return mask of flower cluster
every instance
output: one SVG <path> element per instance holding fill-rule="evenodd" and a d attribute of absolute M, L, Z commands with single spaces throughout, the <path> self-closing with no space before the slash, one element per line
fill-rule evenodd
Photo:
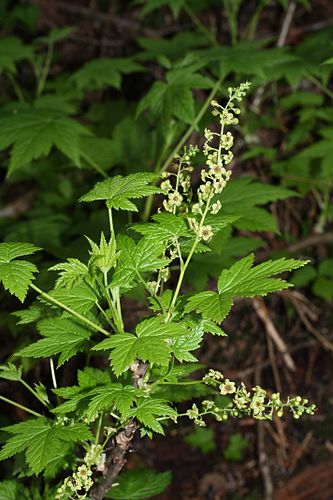
<path fill-rule="evenodd" d="M 316 409 L 315 405 L 308 405 L 308 400 L 299 396 L 293 397 L 288 397 L 287 401 L 283 403 L 279 393 L 273 393 L 270 398 L 265 390 L 257 385 L 252 388 L 252 392 L 248 391 L 244 383 L 241 383 L 237 388 L 235 382 L 225 379 L 222 373 L 215 370 L 210 370 L 203 379 L 203 382 L 218 389 L 220 394 L 230 396 L 230 400 L 225 408 L 218 408 L 212 401 L 208 401 L 203 402 L 204 413 L 207 413 L 207 410 L 219 420 L 226 420 L 229 416 L 240 417 L 246 415 L 258 419 L 265 419 L 272 420 L 274 411 L 278 417 L 282 417 L 286 408 L 288 409 L 296 420 L 305 413 L 313 416 Z M 201 414 L 199 413 L 196 418 L 199 419 Z"/>
<path fill-rule="evenodd" d="M 91 477 L 93 473 L 90 467 L 97 465 L 97 470 L 99 470 L 100 464 L 103 459 L 103 447 L 100 445 L 92 444 L 88 450 L 84 458 L 84 463 L 77 468 L 75 472 L 64 480 L 62 485 L 57 490 L 57 495 L 55 496 L 55 500 L 61 500 L 73 498 L 84 500 L 88 497 L 88 492 L 94 483 Z"/>
<path fill-rule="evenodd" d="M 184 148 L 184 152 L 182 156 L 176 155 L 177 162 L 172 165 L 174 172 L 165 172 L 161 175 L 164 179 L 161 184 L 161 188 L 167 196 L 163 203 L 163 207 L 167 211 L 175 214 L 179 208 L 180 210 L 184 202 L 190 202 L 192 198 L 191 179 L 190 175 L 193 171 L 193 168 L 191 164 L 192 158 L 198 153 L 198 147 L 190 145 Z M 175 183 L 171 182 L 172 177 L 175 177 Z"/>
<path fill-rule="evenodd" d="M 188 217 L 188 222 L 191 229 L 195 232 L 198 238 L 208 242 L 213 237 L 213 228 L 209 225 L 204 225 L 204 221 L 208 213 L 215 215 L 221 210 L 222 205 L 220 200 L 213 202 L 213 196 L 221 194 L 231 176 L 231 170 L 227 167 L 233 159 L 233 154 L 231 150 L 234 142 L 234 137 L 230 131 L 225 132 L 225 126 L 232 125 L 239 123 L 235 115 L 240 114 L 240 109 L 236 107 L 234 101 L 240 101 L 249 87 L 249 83 L 247 82 L 236 88 L 229 88 L 229 99 L 227 103 L 224 107 L 215 100 L 211 102 L 213 109 L 212 114 L 219 117 L 220 127 L 220 132 L 215 132 L 206 127 L 204 134 L 206 140 L 203 147 L 203 153 L 206 158 L 206 168 L 201 170 L 201 183 L 197 191 L 197 201 L 192 207 L 192 217 Z M 200 222 L 196 219 L 200 216 Z"/>
<path fill-rule="evenodd" d="M 62 486 L 57 489 L 57 495 L 55 496 L 55 500 L 61 500 L 71 498 L 81 499 L 83 500 L 87 498 L 87 495 L 90 489 L 93 485 L 93 481 L 91 478 L 92 472 L 90 468 L 89 469 L 85 463 L 77 468 L 76 472 L 73 473 L 72 476 L 65 478 Z"/>

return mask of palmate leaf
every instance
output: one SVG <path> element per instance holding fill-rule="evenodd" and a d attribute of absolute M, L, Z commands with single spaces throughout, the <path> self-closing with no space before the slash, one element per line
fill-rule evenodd
<path fill-rule="evenodd" d="M 95 305 L 97 296 L 95 294 L 94 290 L 90 286 L 83 282 L 82 283 L 72 286 L 72 288 L 57 288 L 47 293 L 51 296 L 51 297 L 61 302 L 72 309 L 81 314 L 87 315 Z M 59 307 L 55 306 L 42 297 L 38 299 L 45 303 L 51 307 Z M 65 315 L 68 313 L 64 312 L 63 314 Z"/>
<path fill-rule="evenodd" d="M 44 357 L 48 357 L 59 354 L 58 367 L 77 353 L 87 347 L 89 339 L 92 334 L 92 331 L 71 319 L 53 318 L 42 320 L 37 324 L 39 332 L 44 338 L 20 350 L 16 356 L 31 357 L 35 358 Z"/>
<path fill-rule="evenodd" d="M 138 358 L 142 360 L 161 365 L 167 365 L 170 359 L 172 348 L 168 341 L 188 334 L 189 330 L 183 325 L 179 323 L 165 323 L 162 318 L 150 318 L 139 323 L 136 329 L 136 334 L 127 333 L 117 334 L 105 340 L 93 347 L 93 350 L 105 350 L 112 349 L 111 356 L 112 369 L 118 377 Z"/>
<path fill-rule="evenodd" d="M 171 472 L 156 473 L 154 470 L 139 468 L 121 474 L 117 480 L 117 484 L 113 486 L 106 497 L 115 500 L 141 500 L 153 497 L 163 492 L 167 488 L 171 481 Z"/>
<path fill-rule="evenodd" d="M 80 423 L 74 423 L 66 427 L 61 424 L 55 424 L 43 417 L 40 418 L 32 419 L 3 428 L 3 430 L 12 435 L 6 442 L 0 452 L 0 460 L 4 460 L 24 451 L 25 451 L 26 461 L 32 472 L 37 475 L 44 470 L 56 459 L 58 459 L 63 449 L 62 459 L 69 448 L 64 444 L 93 438 L 87 426 Z"/>
<path fill-rule="evenodd" d="M 108 208 L 113 208 L 117 210 L 138 211 L 137 207 L 129 199 L 137 199 L 157 193 L 163 193 L 163 191 L 152 184 L 157 178 L 156 174 L 141 172 L 139 173 L 131 174 L 125 177 L 119 175 L 97 183 L 91 191 L 81 197 L 79 201 L 90 202 L 101 200 L 106 200 Z"/>
<path fill-rule="evenodd" d="M 9 167 L 9 174 L 34 160 L 46 156 L 50 153 L 52 147 L 54 146 L 73 162 L 74 166 L 80 166 L 80 136 L 92 134 L 91 132 L 77 121 L 55 111 L 40 109 L 35 109 L 31 111 L 22 111 L 2 118 L 0 126 L 0 151 L 12 146 Z"/>
<path fill-rule="evenodd" d="M 117 249 L 121 252 L 117 262 L 117 266 L 110 286 L 121 286 L 126 287 L 132 284 L 137 279 L 139 275 L 149 272 L 155 271 L 164 267 L 169 263 L 168 259 L 162 257 L 162 252 L 164 247 L 162 242 L 153 241 L 148 238 L 143 238 L 136 245 L 133 239 L 125 235 L 119 235 L 117 239 Z"/>
<path fill-rule="evenodd" d="M 308 262 L 298 260 L 282 258 L 274 261 L 268 261 L 253 267 L 254 256 L 251 254 L 235 263 L 230 269 L 222 271 L 218 281 L 218 293 L 212 291 L 202 292 L 190 298 L 185 308 L 186 312 L 196 311 L 201 313 L 204 319 L 216 321 L 218 324 L 226 317 L 233 303 L 233 297 L 253 297 L 257 295 L 264 296 L 271 292 L 285 289 L 293 285 L 280 278 L 274 278 L 275 275 L 304 266 Z"/>
<path fill-rule="evenodd" d="M 33 279 L 37 269 L 35 265 L 29 262 L 22 260 L 13 260 L 19 257 L 33 254 L 40 249 L 40 248 L 28 243 L 17 243 L 12 242 L 8 243 L 0 243 L 0 279 L 5 289 L 18 298 L 22 303 L 26 296 L 28 288 Z"/>
<path fill-rule="evenodd" d="M 184 219 L 176 215 L 169 213 L 161 213 L 153 216 L 155 223 L 136 224 L 131 227 L 133 229 L 149 239 L 157 242 L 166 241 L 174 238 L 187 237 L 192 237 L 193 235 L 189 229 Z"/>
<path fill-rule="evenodd" d="M 64 399 L 68 400 L 54 408 L 52 412 L 56 414 L 64 414 L 73 412 L 78 410 L 81 416 L 83 411 L 85 411 L 92 396 L 105 386 L 110 385 L 110 377 L 107 372 L 96 369 L 87 366 L 84 370 L 78 370 L 78 385 L 74 386 L 64 387 L 52 390 L 56 395 Z"/>
<path fill-rule="evenodd" d="M 144 71 L 144 67 L 129 58 L 114 58 L 112 59 L 103 57 L 101 58 L 90 61 L 72 75 L 71 79 L 77 86 L 81 90 L 99 90 L 110 86 L 120 90 L 121 85 L 122 75 L 137 72 Z"/>
<path fill-rule="evenodd" d="M 132 407 L 137 395 L 141 393 L 132 386 L 124 386 L 121 384 L 109 384 L 96 390 L 94 395 L 91 399 L 88 407 L 84 414 L 89 421 L 94 420 L 100 411 L 111 411 L 115 407 L 123 417 L 127 417 L 131 408 Z"/>
<path fill-rule="evenodd" d="M 79 260 L 75 258 L 68 258 L 66 262 L 60 263 L 53 266 L 48 269 L 54 271 L 59 271 L 59 278 L 57 279 L 55 288 L 61 288 L 63 287 L 68 288 L 72 288 L 76 284 L 81 282 L 89 275 L 89 271 L 87 266 Z"/>
<path fill-rule="evenodd" d="M 177 417 L 177 411 L 169 405 L 168 401 L 161 399 L 148 398 L 142 400 L 138 402 L 138 406 L 130 411 L 130 416 L 137 419 L 140 422 L 146 427 L 152 430 L 157 433 L 164 434 L 163 428 L 157 419 L 157 417 Z"/>

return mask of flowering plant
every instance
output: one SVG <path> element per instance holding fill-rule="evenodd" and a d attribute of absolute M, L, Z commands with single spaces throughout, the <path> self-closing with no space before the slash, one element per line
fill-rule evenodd
<path fill-rule="evenodd" d="M 283 403 L 279 394 L 268 395 L 263 388 L 256 386 L 251 393 L 242 383 L 238 386 L 213 369 L 201 378 L 194 379 L 189 376 L 199 368 L 195 354 L 206 334 L 225 336 L 221 324 L 229 313 L 235 297 L 253 297 L 288 288 L 290 284 L 275 275 L 304 266 L 304 261 L 283 258 L 253 266 L 254 256 L 250 255 L 223 270 L 218 280 L 216 291 L 182 294 L 184 276 L 194 254 L 208 251 L 207 242 L 235 219 L 223 215 L 223 191 L 232 173 L 228 168 L 232 158 L 233 135 L 225 128 L 238 123 L 238 105 L 250 86 L 247 82 L 228 90 L 229 98 L 224 106 L 212 100 L 213 114 L 219 121 L 219 132 L 206 129 L 203 149 L 206 165 L 201 171 L 199 187 L 192 189 L 193 159 L 199 152 L 198 146 L 188 146 L 164 174 L 159 188 L 155 174 L 137 172 L 126 177 L 116 176 L 98 183 L 81 198 L 81 202 L 103 202 L 108 216 L 110 233 L 108 237 L 101 233 L 99 242 L 89 240 L 90 252 L 86 263 L 74 258 L 53 266 L 50 271 L 60 273 L 53 289 L 46 293 L 33 283 L 37 268 L 34 264 L 20 258 L 41 250 L 27 243 L 1 243 L 0 248 L 0 278 L 5 288 L 23 302 L 29 288 L 38 293 L 37 300 L 25 310 L 17 312 L 21 323 L 37 322 L 37 328 L 42 338 L 22 349 L 17 356 L 49 359 L 54 388 L 47 390 L 42 384 L 32 388 L 22 379 L 22 370 L 13 364 L 2 367 L 0 376 L 23 384 L 37 399 L 42 409 L 36 411 L 3 397 L 5 401 L 21 407 L 34 417 L 3 429 L 10 435 L 0 453 L 1 461 L 19 453 L 25 453 L 25 465 L 21 467 L 21 475 L 43 475 L 45 479 L 54 481 L 55 486 L 43 497 L 61 499 L 87 498 L 98 500 L 106 497 L 121 498 L 121 489 L 126 487 L 126 474 L 120 474 L 126 462 L 126 456 L 136 433 L 140 430 L 141 437 L 164 433 L 168 422 L 177 422 L 182 417 L 192 419 L 199 426 L 206 425 L 204 417 L 209 414 L 221 422 L 233 417 L 251 416 L 258 419 L 272 419 L 274 413 L 280 418 L 288 408 L 296 419 L 305 413 L 313 414 L 315 407 L 299 396 L 290 397 Z M 116 232 L 113 218 L 115 211 L 139 211 L 133 200 L 154 194 L 163 195 L 164 199 L 151 222 L 133 224 L 123 232 Z M 134 329 L 130 329 L 122 308 L 123 297 L 137 285 L 145 288 L 149 302 L 149 317 L 140 320 Z M 87 354 L 87 366 L 77 372 L 77 386 L 58 387 L 55 360 L 58 369 L 79 352 Z M 205 399 L 200 403 L 196 402 L 185 412 L 179 413 L 175 405 L 179 388 L 193 388 L 187 399 L 197 396 Z M 156 494 L 166 482 L 149 479 L 150 489 L 145 496 Z M 108 355 L 110 369 L 100 370 L 98 357 Z M 228 396 L 228 402 L 222 405 L 215 395 Z M 68 477 L 61 480 L 63 470 Z"/>

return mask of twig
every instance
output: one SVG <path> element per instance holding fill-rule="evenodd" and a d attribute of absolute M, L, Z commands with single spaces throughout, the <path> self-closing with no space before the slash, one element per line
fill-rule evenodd
<path fill-rule="evenodd" d="M 296 450 L 292 459 L 289 468 L 288 466 L 288 471 L 289 473 L 293 472 L 298 462 L 304 453 L 310 442 L 313 436 L 313 432 L 309 431 L 306 435 L 304 439 L 300 445 Z"/>
<path fill-rule="evenodd" d="M 289 5 L 282 26 L 279 37 L 277 43 L 277 47 L 283 47 L 285 44 L 293 17 L 295 12 L 296 6 L 296 2 L 292 1 Z"/>
<path fill-rule="evenodd" d="M 291 356 L 288 351 L 287 346 L 274 325 L 271 319 L 267 308 L 262 298 L 257 298 L 253 300 L 253 306 L 258 316 L 264 324 L 266 331 L 267 335 L 269 335 L 282 355 L 284 361 L 286 365 L 290 371 L 296 371 L 296 367 L 294 362 Z"/>
<path fill-rule="evenodd" d="M 308 318 L 309 313 L 308 312 L 308 306 L 304 307 L 301 302 L 294 293 L 289 292 L 289 296 L 300 318 L 304 325 L 307 329 L 322 345 L 327 351 L 333 352 L 333 344 L 323 335 L 314 327 Z"/>
<path fill-rule="evenodd" d="M 329 232 L 325 234 L 317 234 L 311 235 L 308 237 L 302 240 L 287 247 L 285 250 L 291 253 L 296 252 L 312 246 L 315 246 L 321 243 L 329 243 L 333 242 L 333 232 Z"/>
<path fill-rule="evenodd" d="M 114 480 L 119 474 L 125 465 L 126 463 L 126 454 L 130 446 L 138 426 L 139 425 L 132 420 L 122 431 L 118 433 L 114 439 L 112 452 L 108 454 L 105 465 L 104 478 L 103 482 L 99 485 L 96 485 L 92 490 L 90 494 L 90 500 L 103 500 L 106 496 L 110 489 Z"/>

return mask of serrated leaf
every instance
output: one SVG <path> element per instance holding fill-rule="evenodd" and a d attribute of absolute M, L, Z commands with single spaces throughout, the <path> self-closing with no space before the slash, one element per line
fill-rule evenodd
<path fill-rule="evenodd" d="M 39 250 L 39 248 L 27 243 L 16 243 L 0 243 L 0 279 L 5 289 L 17 297 L 23 302 L 26 296 L 28 288 L 34 278 L 34 274 L 38 271 L 35 265 L 29 262 L 22 260 L 12 260 L 19 257 L 32 254 Z"/>
<path fill-rule="evenodd" d="M 195 295 L 189 298 L 188 302 L 185 307 L 185 312 L 197 311 L 201 313 L 204 319 L 212 320 L 218 323 L 222 322 L 228 314 L 232 306 L 232 301 L 230 297 L 221 297 L 218 293 L 211 291 L 206 291 Z"/>
<path fill-rule="evenodd" d="M 158 242 L 167 241 L 174 238 L 187 237 L 192 237 L 192 234 L 183 218 L 170 213 L 163 213 L 152 216 L 156 223 L 141 223 L 133 225 L 132 228 L 147 238 Z"/>
<path fill-rule="evenodd" d="M 129 285 L 138 278 L 138 274 L 140 275 L 148 272 L 155 271 L 164 267 L 169 263 L 168 259 L 162 257 L 164 246 L 162 242 L 153 241 L 146 238 L 141 239 L 137 244 L 129 237 L 124 235 L 119 235 L 117 239 L 117 249 L 121 252 L 117 262 L 117 266 L 110 286 L 123 286 L 125 287 Z"/>
<path fill-rule="evenodd" d="M 127 417 L 132 406 L 136 398 L 138 391 L 132 386 L 124 386 L 120 384 L 109 384 L 97 390 L 95 395 L 92 397 L 85 414 L 88 421 L 92 420 L 102 411 L 111 411 L 114 407 L 119 411 L 122 416 Z"/>
<path fill-rule="evenodd" d="M 253 297 L 257 295 L 266 295 L 271 292 L 285 289 L 293 285 L 279 278 L 273 278 L 272 276 L 304 266 L 308 262 L 297 260 L 284 258 L 273 261 L 268 261 L 253 267 L 254 256 L 251 254 L 235 263 L 230 269 L 222 271 L 218 283 L 218 293 L 212 291 L 202 292 L 190 297 L 185 307 L 185 312 L 197 311 L 201 313 L 204 319 L 208 320 L 212 320 L 219 323 L 227 316 L 233 303 L 233 298 L 237 296 L 242 297 Z"/>
<path fill-rule="evenodd" d="M 17 323 L 22 325 L 29 324 L 36 321 L 41 318 L 43 308 L 40 304 L 36 304 L 34 303 L 26 309 L 13 312 L 12 314 L 20 319 Z"/>
<path fill-rule="evenodd" d="M 117 376 L 121 375 L 138 358 L 145 362 L 146 361 L 160 365 L 167 365 L 170 359 L 171 351 L 169 339 L 180 337 L 188 334 L 188 330 L 184 325 L 175 323 L 165 323 L 162 318 L 151 318 L 141 322 L 136 329 L 136 335 L 128 333 L 117 334 L 109 338 L 94 346 L 93 350 L 103 350 L 112 349 L 111 356 L 112 368 Z"/>
<path fill-rule="evenodd" d="M 252 297 L 256 295 L 266 295 L 271 292 L 281 290 L 293 285 L 281 279 L 271 277 L 287 271 L 293 270 L 304 266 L 309 261 L 303 261 L 283 258 L 273 261 L 268 261 L 251 268 L 255 256 L 252 254 L 236 263 L 228 270 L 222 272 L 218 281 L 218 290 L 221 295 L 227 295 L 245 297 Z"/>
<path fill-rule="evenodd" d="M 32 111 L 22 111 L 2 118 L 0 128 L 0 151 L 12 146 L 9 168 L 9 174 L 34 160 L 46 156 L 50 153 L 52 147 L 54 146 L 73 162 L 74 166 L 80 166 L 80 136 L 92 134 L 91 132 L 77 121 L 61 114 L 60 113 L 42 109 L 36 109 Z"/>
<path fill-rule="evenodd" d="M 167 401 L 159 399 L 150 398 L 148 399 L 144 399 L 138 402 L 138 407 L 130 411 L 130 415 L 135 418 L 145 426 L 160 434 L 164 434 L 163 428 L 157 419 L 157 417 L 177 417 L 177 411 L 169 405 Z"/>
<path fill-rule="evenodd" d="M 71 288 L 57 288 L 48 292 L 51 297 L 61 302 L 72 309 L 81 314 L 86 315 L 95 305 L 96 300 L 97 296 L 95 294 L 94 290 L 85 283 L 83 281 L 81 284 L 75 285 Z M 55 306 L 48 301 L 42 297 L 38 297 L 42 302 L 47 304 L 51 307 L 59 307 Z M 62 314 L 67 315 L 67 313 L 65 312 Z"/>
<path fill-rule="evenodd" d="M 129 58 L 109 58 L 103 57 L 98 59 L 94 59 L 88 62 L 81 68 L 72 75 L 71 79 L 77 86 L 79 90 L 99 90 L 110 86 L 119 89 L 121 88 L 122 75 L 143 71 L 144 67 Z"/>
<path fill-rule="evenodd" d="M 106 497 L 115 500 L 141 500 L 153 497 L 163 492 L 167 488 L 171 481 L 171 472 L 156 473 L 154 470 L 138 468 L 121 474 L 117 480 L 117 485 L 113 486 Z"/>
<path fill-rule="evenodd" d="M 2 429 L 12 435 L 7 441 L 1 450 L 0 455 L 0 460 L 6 459 L 21 452 L 25 451 L 26 459 L 28 465 L 33 473 L 37 475 L 44 470 L 49 463 L 58 455 L 62 447 L 62 442 L 74 442 L 89 439 L 92 437 L 88 427 L 80 423 L 75 423 L 67 427 L 61 425 L 54 424 L 42 416 L 41 418 L 32 419 L 6 427 Z"/>
<path fill-rule="evenodd" d="M 20 350 L 16 355 L 36 358 L 43 357 L 48 357 L 59 354 L 58 367 L 77 353 L 87 347 L 89 339 L 92 333 L 91 331 L 74 321 L 74 320 L 58 318 L 51 318 L 40 321 L 37 325 L 39 332 L 44 338 Z"/>
<path fill-rule="evenodd" d="M 101 200 L 106 200 L 108 208 L 114 208 L 117 210 L 122 210 L 137 211 L 136 206 L 128 199 L 137 199 L 157 193 L 164 192 L 155 186 L 151 185 L 157 178 L 155 174 L 151 173 L 140 172 L 140 173 L 131 174 L 125 177 L 119 175 L 111 178 L 106 179 L 96 184 L 94 188 L 86 194 L 81 197 L 79 201 L 90 202 Z"/>
<path fill-rule="evenodd" d="M 49 268 L 49 271 L 59 271 L 59 277 L 56 282 L 56 288 L 60 288 L 64 287 L 67 288 L 71 288 L 75 285 L 81 282 L 89 275 L 89 271 L 87 266 L 79 260 L 75 258 L 68 258 L 66 262 L 60 263 L 53 266 Z"/>
<path fill-rule="evenodd" d="M 0 378 L 8 380 L 16 381 L 20 381 L 22 377 L 22 369 L 21 367 L 17 367 L 13 364 L 12 363 L 8 363 L 8 365 L 0 365 Z"/>

